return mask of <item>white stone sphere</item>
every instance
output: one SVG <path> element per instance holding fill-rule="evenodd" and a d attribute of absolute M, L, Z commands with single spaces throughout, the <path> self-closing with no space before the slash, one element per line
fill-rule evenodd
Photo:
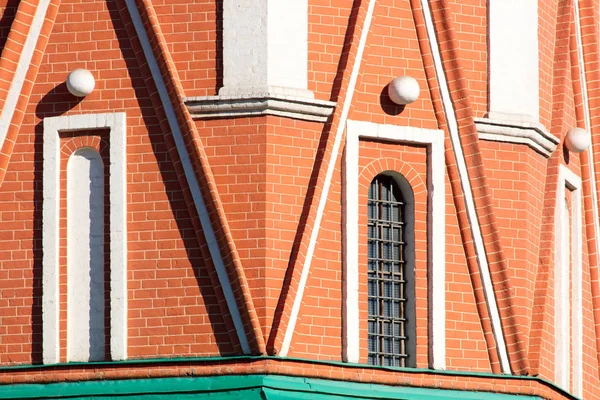
<path fill-rule="evenodd" d="M 84 97 L 90 94 L 94 90 L 95 86 L 95 80 L 91 72 L 85 69 L 75 69 L 69 73 L 66 82 L 67 88 L 71 94 L 77 97 Z"/>
<path fill-rule="evenodd" d="M 406 105 L 415 101 L 419 97 L 420 91 L 418 82 L 413 78 L 409 76 L 400 76 L 391 81 L 388 87 L 388 95 L 393 102 L 400 105 Z"/>
<path fill-rule="evenodd" d="M 591 138 L 589 132 L 584 129 L 576 127 L 569 130 L 566 135 L 565 142 L 566 147 L 572 152 L 576 153 L 580 153 L 588 149 L 591 142 Z"/>

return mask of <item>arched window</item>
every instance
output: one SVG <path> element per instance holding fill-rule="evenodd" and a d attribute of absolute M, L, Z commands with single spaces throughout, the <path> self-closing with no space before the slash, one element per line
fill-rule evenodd
<path fill-rule="evenodd" d="M 414 249 L 413 216 L 414 212 L 412 192 L 406 179 L 400 175 L 384 173 L 375 177 L 370 186 L 368 200 L 368 363 L 374 365 L 409 367 L 415 367 L 414 280 Z"/>

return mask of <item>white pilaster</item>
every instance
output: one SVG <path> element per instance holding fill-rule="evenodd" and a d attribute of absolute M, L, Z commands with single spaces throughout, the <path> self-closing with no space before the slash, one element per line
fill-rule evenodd
<path fill-rule="evenodd" d="M 325 122 L 333 111 L 335 103 L 321 100 L 315 100 L 312 92 L 308 90 L 308 0 L 285 1 L 281 0 L 223 0 L 223 86 L 219 91 L 217 96 L 203 96 L 184 99 L 193 117 L 201 119 L 208 118 L 235 117 L 269 115 L 320 122 Z"/>
<path fill-rule="evenodd" d="M 493 119 L 535 122 L 539 121 L 539 67 L 538 44 L 538 0 L 488 0 L 489 13 L 489 112 L 488 116 Z"/>
<path fill-rule="evenodd" d="M 223 77 L 224 87 L 219 90 L 219 96 L 259 96 L 269 94 L 277 94 L 313 98 L 313 93 L 307 90 L 308 40 L 308 7 L 307 0 L 297 0 L 286 2 L 279 0 L 255 0 L 251 1 L 223 0 Z"/>

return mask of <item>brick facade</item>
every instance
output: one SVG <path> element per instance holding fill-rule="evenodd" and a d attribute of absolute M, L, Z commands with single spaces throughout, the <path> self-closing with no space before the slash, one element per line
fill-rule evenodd
<path fill-rule="evenodd" d="M 224 375 L 270 374 L 387 385 L 399 389 L 410 387 L 535 396 L 546 399 L 600 399 L 600 239 L 599 216 L 600 157 L 598 1 L 538 2 L 538 33 L 539 115 L 532 120 L 507 115 L 499 119 L 490 106 L 492 66 L 488 2 L 473 0 L 297 0 L 308 7 L 307 48 L 307 88 L 268 88 L 261 94 L 240 86 L 231 98 L 218 95 L 224 79 L 223 32 L 231 28 L 223 14 L 224 1 L 130 0 L 0 0 L 0 383 L 15 384 Z M 408 266 L 414 278 L 415 369 L 368 366 L 367 203 L 369 184 L 378 174 L 401 173 L 414 194 L 414 263 Z M 105 168 L 105 210 L 104 247 L 106 363 L 69 364 L 67 310 L 69 305 L 67 270 L 67 161 L 78 148 L 97 149 Z M 44 124 L 48 117 L 126 113 L 126 300 L 126 360 L 111 360 L 111 311 L 119 305 L 111 300 L 111 260 L 110 135 L 107 129 L 78 129 L 59 132 L 58 183 L 58 332 L 59 365 L 44 363 L 48 309 L 44 256 L 53 250 L 44 247 L 45 167 Z M 397 76 L 410 76 L 418 82 L 421 94 L 413 104 L 396 105 L 387 94 L 389 82 Z M 348 310 L 347 282 L 354 277 L 348 255 L 347 229 L 358 230 L 358 310 Z M 415 136 L 438 130 L 444 149 L 434 161 L 431 148 L 421 141 L 384 136 L 396 127 L 411 127 Z M 76 67 L 91 71 L 96 88 L 86 97 L 73 96 L 64 81 Z M 576 126 L 591 133 L 591 146 L 580 154 L 567 149 L 566 133 Z M 369 123 L 380 135 L 357 136 L 357 154 L 348 154 L 348 125 L 354 122 Z M 209 106 L 193 114 L 188 107 L 192 98 L 228 112 L 244 108 L 239 114 L 211 116 Z M 557 204 L 564 200 L 570 216 L 580 195 L 581 219 L 566 226 Z M 346 359 L 351 342 L 347 327 L 358 323 L 358 363 Z M 432 220 L 429 215 L 433 193 L 443 193 L 442 218 Z M 434 287 L 433 260 L 441 260 L 443 287 Z M 432 231 L 444 227 L 444 251 L 440 258 Z M 443 190 L 432 181 L 432 168 L 443 163 Z M 580 188 L 558 181 L 566 169 L 580 180 Z M 356 182 L 347 182 L 347 158 L 356 159 Z M 358 204 L 349 204 L 345 184 L 358 187 Z M 326 107 L 333 101 L 329 117 L 318 119 L 310 108 Z M 561 268 L 566 268 L 568 295 L 559 296 Z M 358 226 L 348 226 L 348 209 L 358 210 Z M 444 291 L 442 308 L 433 301 L 433 290 Z M 440 317 L 445 332 L 433 332 L 432 319 Z M 441 348 L 433 350 L 434 336 L 442 334 Z M 570 325 L 568 333 L 559 331 L 561 317 Z M 277 32 L 268 31 L 267 41 L 276 39 Z M 568 362 L 559 365 L 560 354 L 566 354 Z M 581 273 L 581 286 L 572 280 Z"/>

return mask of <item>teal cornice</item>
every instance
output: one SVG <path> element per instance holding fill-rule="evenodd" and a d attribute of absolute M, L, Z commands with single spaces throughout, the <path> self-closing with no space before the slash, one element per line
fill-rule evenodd
<path fill-rule="evenodd" d="M 261 361 L 289 362 L 296 363 L 312 364 L 368 370 L 378 370 L 411 374 L 420 374 L 456 377 L 494 379 L 500 379 L 512 381 L 533 381 L 545 386 L 569 399 L 577 400 L 577 398 L 554 384 L 540 377 L 498 374 L 479 372 L 390 367 L 348 363 L 335 361 L 312 360 L 299 358 L 270 356 L 231 356 L 229 357 L 195 357 L 161 358 L 79 363 L 74 362 L 70 363 L 0 366 L 0 373 L 49 370 L 53 371 L 76 368 L 84 368 L 137 367 L 141 367 L 165 365 L 195 365 L 204 364 L 251 363 Z M 160 386 L 160 381 L 173 380 L 169 385 L 175 385 L 188 379 L 198 383 L 203 379 L 216 379 L 225 378 L 237 381 L 240 376 L 228 375 L 215 377 L 173 378 L 152 378 L 141 380 L 105 381 L 98 381 L 67 383 L 20 384 L 0 386 L 0 399 L 19 398 L 17 397 L 5 397 L 18 388 L 53 387 L 52 385 L 71 385 L 72 388 L 76 388 L 80 385 L 95 385 L 100 388 L 119 384 L 113 382 L 144 382 L 143 386 L 147 386 L 151 381 Z M 365 385 L 367 384 L 344 381 L 342 385 L 339 381 L 329 380 L 337 386 L 349 387 L 351 385 Z M 507 399 L 524 398 L 532 399 L 536 397 L 505 395 Z M 282 376 L 276 375 L 264 375 L 261 379 L 274 379 Z M 423 388 L 402 387 L 402 390 L 420 390 Z M 291 379 L 302 379 L 307 382 L 311 379 L 295 377 L 287 377 Z M 380 386 L 393 388 L 397 391 L 399 387 L 380 385 Z M 470 392 L 452 391 L 456 393 L 461 393 L 461 396 Z M 503 399 L 503 397 L 489 397 L 491 399 Z M 390 397 L 390 399 L 401 399 L 404 397 Z M 489 393 L 483 392 L 476 392 L 480 395 Z M 410 397 L 410 399 L 420 399 L 420 397 Z M 483 399 L 488 397 L 473 397 Z M 372 393 L 368 395 L 373 399 Z M 460 397 L 467 399 L 471 397 Z"/>
<path fill-rule="evenodd" d="M 367 400 L 447 400 L 460 398 L 466 400 L 539 400 L 538 397 L 465 391 L 393 386 L 274 375 L 221 375 L 209 377 L 156 378 L 54 383 L 48 384 L 19 384 L 0 387 L 0 399 L 99 399 L 120 397 L 146 399 L 160 399 L 171 398 L 176 399 L 261 400 L 340 400 L 344 399 Z"/>

